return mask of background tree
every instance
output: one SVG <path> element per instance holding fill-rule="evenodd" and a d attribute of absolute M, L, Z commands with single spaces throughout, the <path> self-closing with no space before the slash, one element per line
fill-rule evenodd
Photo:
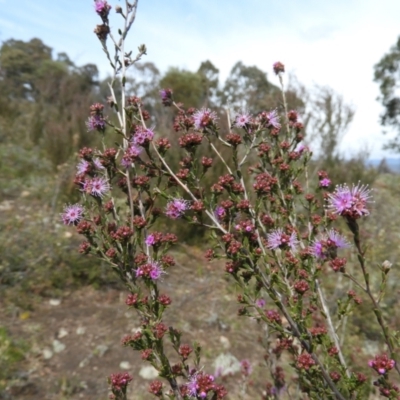
<path fill-rule="evenodd" d="M 209 60 L 202 62 L 197 72 L 200 76 L 202 80 L 203 94 L 203 103 L 204 107 L 208 107 L 213 106 L 217 103 L 217 97 L 219 86 L 219 69 L 214 66 Z"/>
<path fill-rule="evenodd" d="M 384 109 L 383 113 L 381 115 L 381 125 L 386 128 L 394 128 L 397 132 L 397 136 L 389 141 L 384 148 L 391 149 L 396 152 L 400 152 L 400 95 L 399 91 L 400 85 L 400 35 L 396 44 L 392 46 L 388 53 L 384 55 L 374 68 L 374 81 L 379 84 L 380 95 L 377 99 L 382 105 Z M 385 129 L 383 133 L 387 133 Z"/>
<path fill-rule="evenodd" d="M 11 39 L 4 42 L 0 49 L 0 83 L 1 87 L 0 102 L 5 107 L 0 107 L 0 137 L 8 143 L 16 143 L 26 149 L 32 149 L 38 146 L 36 150 L 55 165 L 63 164 L 79 147 L 90 144 L 92 135 L 87 132 L 84 122 L 87 111 L 87 104 L 98 96 L 98 68 L 93 64 L 88 64 L 81 67 L 75 66 L 66 53 L 59 53 L 55 59 L 52 55 L 52 49 L 40 40 L 35 38 L 27 42 Z"/>
<path fill-rule="evenodd" d="M 204 92 L 203 85 L 203 78 L 199 73 L 173 67 L 165 73 L 160 82 L 160 86 L 163 88 L 171 88 L 174 93 L 174 98 L 176 102 L 183 103 L 187 107 L 193 107 L 200 108 L 203 104 L 203 96 Z"/>
<path fill-rule="evenodd" d="M 275 96 L 279 93 L 279 89 L 268 81 L 266 73 L 255 66 L 246 66 L 239 60 L 233 67 L 223 87 L 221 94 L 221 102 L 227 106 L 238 111 L 242 111 L 247 110 L 253 113 L 257 112 L 266 108 L 269 103 L 272 107 L 273 103 L 267 100 Z"/>
<path fill-rule="evenodd" d="M 310 165 L 314 167 L 312 174 L 319 170 L 330 171 L 329 176 L 334 184 L 345 182 L 357 182 L 361 180 L 365 183 L 372 183 L 377 175 L 377 171 L 367 165 L 369 153 L 363 149 L 352 155 L 344 155 L 340 145 L 341 141 L 348 131 L 355 114 L 355 108 L 350 104 L 346 103 L 345 99 L 331 88 L 326 86 L 315 85 L 309 88 L 300 83 L 293 75 L 290 79 L 289 93 L 293 93 L 295 98 L 303 100 L 298 109 L 305 128 L 305 142 L 309 145 L 315 156 L 313 161 Z"/>

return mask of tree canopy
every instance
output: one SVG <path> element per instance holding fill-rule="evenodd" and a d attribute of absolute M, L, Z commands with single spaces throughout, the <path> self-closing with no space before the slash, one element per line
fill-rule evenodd
<path fill-rule="evenodd" d="M 381 115 L 381 125 L 385 128 L 394 128 L 397 132 L 397 136 L 393 139 L 389 141 L 385 147 L 400 153 L 400 94 L 399 90 L 400 86 L 400 35 L 396 43 L 381 59 L 374 67 L 374 81 L 379 84 L 380 95 L 377 100 L 381 103 L 384 109 Z"/>

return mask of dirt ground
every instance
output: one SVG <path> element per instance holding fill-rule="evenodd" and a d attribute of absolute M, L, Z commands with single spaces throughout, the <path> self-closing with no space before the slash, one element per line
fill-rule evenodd
<path fill-rule="evenodd" d="M 113 289 L 99 291 L 87 288 L 67 294 L 63 299 L 45 299 L 34 307 L 32 312 L 9 311 L 1 307 L 1 325 L 5 326 L 12 338 L 18 338 L 28 343 L 30 348 L 13 379 L 9 381 L 6 390 L 0 394 L 0 399 L 43 400 L 83 399 L 88 400 L 107 400 L 109 392 L 107 377 L 112 373 L 123 371 L 131 374 L 134 378 L 130 386 L 129 399 L 155 399 L 146 391 L 151 380 L 143 377 L 145 364 L 131 348 L 125 348 L 119 343 L 122 337 L 135 331 L 138 327 L 138 316 L 125 305 L 126 292 Z M 221 265 L 207 264 L 202 253 L 182 248 L 175 256 L 177 264 L 164 279 L 164 292 L 172 298 L 173 303 L 166 315 L 165 323 L 183 331 L 183 341 L 191 345 L 196 340 L 203 346 L 202 361 L 205 372 L 214 373 L 215 367 L 212 363 L 218 355 L 233 355 L 237 360 L 248 359 L 260 368 L 263 374 L 268 373 L 262 365 L 262 346 L 256 341 L 261 331 L 254 321 L 237 317 L 237 304 L 232 282 L 228 285 Z M 240 373 L 236 373 L 222 383 L 232 391 L 228 398 L 238 398 L 235 394 L 239 389 Z M 250 391 L 259 394 L 248 398 L 260 398 L 262 387 L 254 383 Z"/>

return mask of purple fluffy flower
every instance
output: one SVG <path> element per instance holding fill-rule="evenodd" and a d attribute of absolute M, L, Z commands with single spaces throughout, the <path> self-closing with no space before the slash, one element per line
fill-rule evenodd
<path fill-rule="evenodd" d="M 187 386 L 189 393 L 188 393 L 190 397 L 197 397 L 197 393 L 199 386 L 197 382 L 196 375 L 192 375 L 194 376 L 190 377 L 189 381 L 187 385 Z"/>
<path fill-rule="evenodd" d="M 276 110 L 274 110 L 270 112 L 267 114 L 269 123 L 268 121 L 269 126 L 271 126 L 276 129 L 280 129 L 281 128 L 281 124 L 279 122 L 279 118 L 278 114 Z"/>
<path fill-rule="evenodd" d="M 368 365 L 376 371 L 381 375 L 383 375 L 395 367 L 396 363 L 395 360 L 391 359 L 386 355 L 388 354 L 381 354 L 383 355 L 378 355 L 368 362 Z"/>
<path fill-rule="evenodd" d="M 319 186 L 322 188 L 326 188 L 330 186 L 331 182 L 332 181 L 328 178 L 324 178 L 319 181 Z"/>
<path fill-rule="evenodd" d="M 95 5 L 94 3 L 95 11 L 102 17 L 106 17 L 108 14 L 111 7 L 112 6 L 108 5 L 107 1 L 101 0 L 95 0 Z"/>
<path fill-rule="evenodd" d="M 335 213 L 349 218 L 356 219 L 363 216 L 369 215 L 369 210 L 367 209 L 367 205 L 371 200 L 370 189 L 365 185 L 358 184 L 350 189 L 347 185 L 338 185 L 333 193 L 329 195 L 328 204 L 328 208 Z"/>
<path fill-rule="evenodd" d="M 236 116 L 235 121 L 235 125 L 242 128 L 244 127 L 251 122 L 251 115 L 248 113 L 247 112 L 243 112 L 243 113 Z"/>
<path fill-rule="evenodd" d="M 159 262 L 153 261 L 152 261 L 148 264 L 146 264 L 138 267 L 135 273 L 136 278 L 142 277 L 146 277 L 151 279 L 154 281 L 159 279 L 165 272 Z"/>
<path fill-rule="evenodd" d="M 104 118 L 100 115 L 91 115 L 86 122 L 86 126 L 88 131 L 92 131 L 96 130 L 99 131 L 104 132 L 106 124 Z"/>
<path fill-rule="evenodd" d="M 314 241 L 310 247 L 311 252 L 313 256 L 317 258 L 324 259 L 330 256 L 336 256 L 337 249 L 346 248 L 350 246 L 344 237 L 337 232 L 335 230 L 331 229 L 324 235 L 319 239 Z"/>
<path fill-rule="evenodd" d="M 191 375 L 187 384 L 186 385 L 188 390 L 188 394 L 190 397 L 204 399 L 207 397 L 207 393 L 215 388 L 213 383 L 215 379 L 213 375 L 206 374 L 202 372 L 198 372 Z"/>
<path fill-rule="evenodd" d="M 294 252 L 298 244 L 297 236 L 295 232 L 292 232 L 290 236 L 284 233 L 282 228 L 278 228 L 267 235 L 267 249 L 274 250 L 280 248 L 290 248 Z"/>
<path fill-rule="evenodd" d="M 202 108 L 201 110 L 197 110 L 193 115 L 194 123 L 195 128 L 201 130 L 208 128 L 214 125 L 216 121 L 218 118 L 216 113 L 207 108 Z"/>
<path fill-rule="evenodd" d="M 163 89 L 159 91 L 161 97 L 162 103 L 165 106 L 171 106 L 173 102 L 172 96 L 172 92 L 173 93 L 171 89 Z"/>
<path fill-rule="evenodd" d="M 91 164 L 86 160 L 83 159 L 78 163 L 77 168 L 77 175 L 84 175 L 90 172 L 91 168 Z"/>
<path fill-rule="evenodd" d="M 184 213 L 184 212 L 190 208 L 190 202 L 186 200 L 182 199 L 174 199 L 166 204 L 166 209 L 165 213 L 169 218 L 173 219 L 177 219 L 181 217 Z"/>
<path fill-rule="evenodd" d="M 299 145 L 297 149 L 295 151 L 299 153 L 300 155 L 305 152 L 310 152 L 310 151 L 309 147 L 302 144 L 300 145 Z"/>
<path fill-rule="evenodd" d="M 260 298 L 256 300 L 255 305 L 260 308 L 263 308 L 265 306 L 266 302 L 263 298 Z"/>
<path fill-rule="evenodd" d="M 139 127 L 136 131 L 133 138 L 133 143 L 136 145 L 144 146 L 148 144 L 154 137 L 154 133 L 152 129 L 145 128 L 143 127 Z"/>
<path fill-rule="evenodd" d="M 248 359 L 244 359 L 240 362 L 242 374 L 245 376 L 249 376 L 252 372 L 252 366 L 249 360 Z"/>
<path fill-rule="evenodd" d="M 149 234 L 145 240 L 146 245 L 149 246 L 153 246 L 155 242 L 155 238 L 153 234 Z"/>
<path fill-rule="evenodd" d="M 137 158 L 140 154 L 142 152 L 142 148 L 141 148 L 134 144 L 131 144 L 129 148 L 128 148 L 126 153 L 131 157 L 133 158 Z"/>
<path fill-rule="evenodd" d="M 62 214 L 60 214 L 62 220 L 65 225 L 77 225 L 83 217 L 84 207 L 79 204 L 76 204 L 72 205 L 66 205 Z"/>
<path fill-rule="evenodd" d="M 96 169 L 100 170 L 104 170 L 105 168 L 101 162 L 101 160 L 97 157 L 93 159 L 93 164 Z"/>
<path fill-rule="evenodd" d="M 153 261 L 150 265 L 152 267 L 149 274 L 151 279 L 154 281 L 159 279 L 164 273 L 165 275 L 165 271 L 164 271 L 159 263 Z"/>
<path fill-rule="evenodd" d="M 219 221 L 220 221 L 226 216 L 226 212 L 224 208 L 220 206 L 217 206 L 215 210 L 214 209 L 214 214 L 218 220 Z"/>
<path fill-rule="evenodd" d="M 140 154 L 142 152 L 142 148 L 134 144 L 131 144 L 127 149 L 121 160 L 121 165 L 126 169 L 130 168 L 132 166 L 131 165 Z"/>
<path fill-rule="evenodd" d="M 276 75 L 280 75 L 278 74 L 285 72 L 285 68 L 284 64 L 278 61 L 273 64 L 273 69 Z"/>
<path fill-rule="evenodd" d="M 107 179 L 103 177 L 95 177 L 95 178 L 86 180 L 83 185 L 83 191 L 90 194 L 95 197 L 103 197 L 111 188 L 109 183 Z"/>

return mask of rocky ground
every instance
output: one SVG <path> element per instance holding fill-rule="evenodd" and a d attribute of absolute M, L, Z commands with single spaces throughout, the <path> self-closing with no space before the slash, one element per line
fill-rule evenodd
<path fill-rule="evenodd" d="M 10 337 L 29 345 L 27 351 L 12 377 L 6 383 L 6 388 L 0 395 L 1 399 L 35 400 L 40 399 L 53 400 L 76 399 L 94 400 L 107 399 L 109 393 L 107 378 L 112 372 L 128 371 L 134 378 L 130 388 L 130 399 L 148 399 L 155 398 L 146 392 L 150 380 L 155 378 L 154 370 L 141 361 L 139 355 L 129 348 L 121 347 L 120 342 L 123 335 L 134 332 L 138 327 L 138 320 L 133 310 L 129 310 L 125 304 L 126 292 L 113 289 L 101 290 L 88 288 L 66 294 L 63 298 L 45 298 L 33 307 L 33 311 L 25 311 L 1 306 L 1 325 L 5 327 Z M 215 363 L 225 363 L 224 369 L 231 368 L 232 375 L 224 380 L 224 384 L 231 389 L 231 393 L 237 393 L 240 389 L 241 374 L 237 370 L 239 361 L 245 358 L 254 361 L 255 371 L 267 374 L 262 361 L 262 347 L 256 342 L 261 330 L 254 321 L 240 319 L 236 315 L 237 310 L 236 297 L 232 286 L 228 286 L 221 266 L 207 265 L 202 254 L 192 249 L 183 248 L 176 254 L 177 264 L 164 281 L 164 290 L 174 301 L 167 315 L 166 323 L 182 330 L 184 339 L 189 344 L 196 340 L 203 346 L 204 371 L 214 373 L 217 367 Z M 249 392 L 255 391 L 261 393 L 263 388 L 255 382 Z M 239 398 L 235 395 L 229 398 Z"/>

